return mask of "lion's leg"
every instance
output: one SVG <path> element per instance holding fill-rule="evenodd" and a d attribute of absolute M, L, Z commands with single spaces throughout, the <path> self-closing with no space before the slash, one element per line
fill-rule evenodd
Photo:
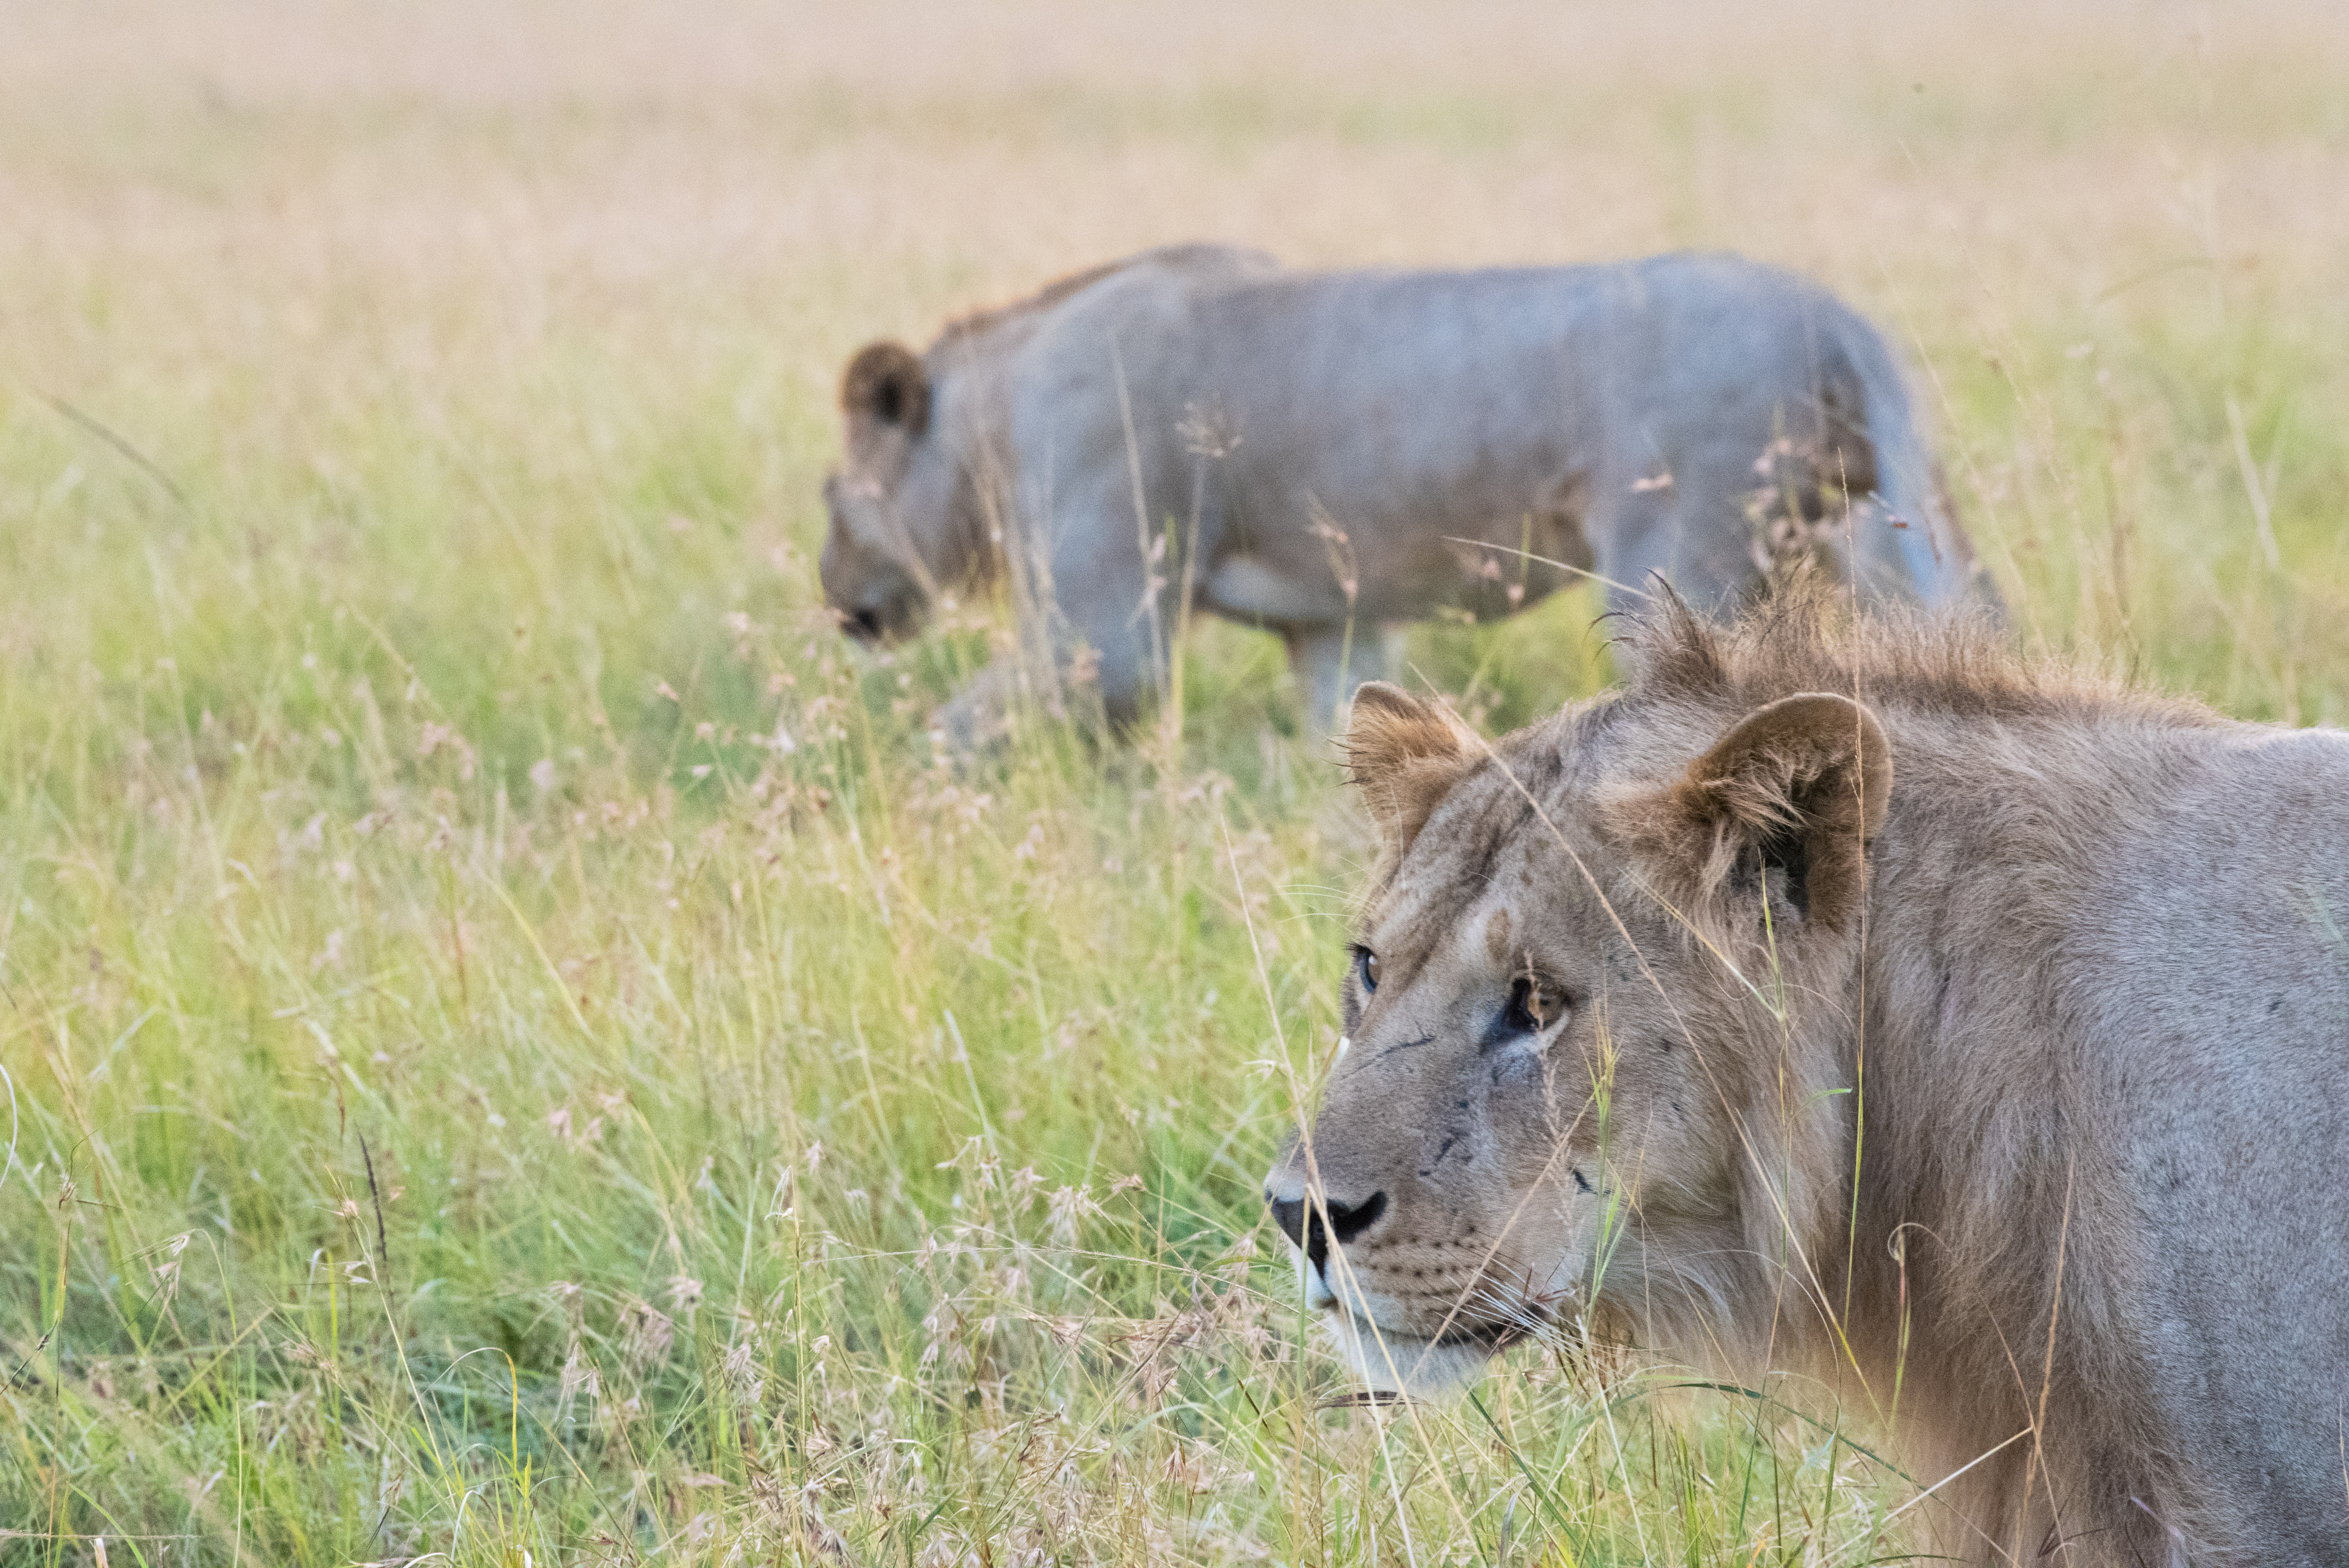
<path fill-rule="evenodd" d="M 1154 683 L 1154 634 L 1137 550 L 1129 573 L 1115 551 L 1090 552 L 1064 548 L 1037 553 L 1013 569 L 1017 639 L 934 714 L 930 727 L 944 749 L 961 755 L 990 752 L 1009 737 L 1016 711 L 1029 703 L 1052 719 L 1103 717 L 1114 728 L 1137 718 Z"/>
<path fill-rule="evenodd" d="M 1041 623 L 1038 656 L 1051 666 L 1045 674 L 1072 708 L 1089 707 L 1095 699 L 1112 727 L 1134 723 L 1154 694 L 1164 688 L 1175 608 L 1164 561 L 1171 521 L 1145 529 L 1136 522 L 1129 473 L 1122 455 L 1113 464 L 1098 465 L 1087 482 L 1069 481 L 1058 498 L 1032 500 L 1030 527 L 1035 531 L 1031 624 Z"/>
<path fill-rule="evenodd" d="M 1723 500 L 1723 486 L 1706 483 L 1702 473 L 1692 479 L 1677 479 L 1668 497 L 1684 490 L 1691 493 L 1667 500 L 1648 494 L 1630 494 L 1594 512 L 1588 525 L 1595 564 L 1610 611 L 1636 610 L 1656 600 L 1660 577 L 1696 610 L 1714 614 L 1733 604 L 1760 577 L 1749 547 L 1752 527 L 1736 504 Z"/>
<path fill-rule="evenodd" d="M 1407 658 L 1406 643 L 1410 623 L 1393 622 L 1383 624 L 1380 628 L 1380 650 L 1381 655 L 1379 677 L 1392 682 L 1399 682 L 1405 676 Z"/>
<path fill-rule="evenodd" d="M 1148 700 L 1164 683 L 1167 630 L 1162 621 L 1152 621 L 1140 592 L 1123 594 L 1112 592 L 1101 598 L 1062 603 L 1063 616 L 1051 639 L 1053 662 L 1071 702 L 1079 704 L 1097 696 L 1104 717 L 1112 727 L 1131 725 L 1140 717 Z"/>
<path fill-rule="evenodd" d="M 1305 711 L 1305 732 L 1310 739 L 1320 740 L 1340 730 L 1354 691 L 1362 682 L 1386 674 L 1392 655 L 1401 650 L 1384 627 L 1310 626 L 1288 629 L 1283 633 L 1291 668 L 1298 680 Z"/>
<path fill-rule="evenodd" d="M 1016 661 L 1006 655 L 985 667 L 930 717 L 929 730 L 935 743 L 947 753 L 974 757 L 992 750 L 1008 738 L 1020 685 Z"/>
<path fill-rule="evenodd" d="M 1112 727 L 1129 725 L 1139 717 L 1148 688 L 1142 662 L 1113 645 L 1107 657 L 1081 634 L 1056 628 L 1031 645 L 1004 652 L 932 714 L 928 727 L 936 744 L 947 753 L 978 756 L 990 752 L 1009 738 L 1017 711 L 1029 703 L 1051 719 L 1105 719 Z"/>

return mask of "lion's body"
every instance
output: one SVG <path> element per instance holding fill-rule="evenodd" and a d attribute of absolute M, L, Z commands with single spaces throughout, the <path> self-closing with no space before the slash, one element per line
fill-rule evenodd
<path fill-rule="evenodd" d="M 1285 273 L 1257 253 L 1201 246 L 1147 253 L 949 328 L 904 377 L 922 383 L 924 417 L 902 441 L 860 407 L 852 372 L 849 480 L 865 508 L 836 503 L 823 577 L 833 604 L 877 628 L 906 621 L 905 597 L 996 559 L 973 538 L 995 530 L 1034 607 L 1059 612 L 1061 642 L 1090 645 L 1112 712 L 1132 711 L 1189 593 L 1193 607 L 1281 633 L 1326 724 L 1388 626 L 1462 603 L 1482 615 L 1506 614 L 1591 570 L 1631 601 L 1661 573 L 1691 602 L 1719 609 L 1795 558 L 1826 559 L 1865 596 L 1947 603 L 1981 591 L 1969 548 L 1940 502 L 1933 461 L 1891 353 L 1867 323 L 1820 288 L 1791 274 L 1727 256 L 1675 255 L 1618 265 L 1448 273 Z M 890 560 L 908 544 L 924 558 L 919 571 Z"/>
<path fill-rule="evenodd" d="M 1672 1357 L 1753 1377 L 1795 1367 L 1824 1396 L 1890 1424 L 1929 1483 L 1979 1461 L 1922 1505 L 1949 1553 L 1985 1561 L 2311 1563 L 2349 1558 L 2349 1213 L 2339 1174 L 2349 1159 L 2349 737 L 2240 724 L 2066 670 L 2018 665 L 1982 634 L 1883 627 L 1839 639 L 1800 605 L 1724 634 L 1682 616 L 1646 625 L 1630 689 L 1511 737 L 1488 758 L 1425 732 L 1399 772 L 1369 736 L 1374 803 L 1409 802 L 1363 918 L 1386 977 L 1355 1021 L 1311 1146 L 1340 1233 L 1381 1193 L 1327 1289 L 1403 1349 L 1354 1352 L 1374 1382 L 1437 1382 L 1467 1351 L 1411 1367 L 1421 1342 L 1577 1316 Z M 1494 1039 L 1494 998 L 1519 969 L 1574 998 L 1550 1037 Z M 1804 827 L 1870 772 L 1889 795 L 1868 826 Z M 1425 1238 L 1471 1228 L 1499 1242 L 1431 1259 Z M 1314 1184 L 1296 1153 L 1275 1174 L 1276 1198 Z"/>

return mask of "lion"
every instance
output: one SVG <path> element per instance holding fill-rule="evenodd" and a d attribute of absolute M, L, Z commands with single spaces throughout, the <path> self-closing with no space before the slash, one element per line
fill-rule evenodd
<path fill-rule="evenodd" d="M 1890 1428 L 1951 1555 L 1987 1562 L 2330 1563 L 2349 1560 L 2349 736 L 2240 722 L 2076 666 L 2009 654 L 1985 616 L 1841 615 L 1814 585 L 1721 627 L 1673 603 L 1632 619 L 1626 685 L 1488 746 L 1437 705 L 1376 683 L 1356 693 L 1344 745 L 1380 843 L 1343 993 L 1344 1034 L 1316 1117 L 1269 1172 L 1266 1197 L 1355 1373 L 1372 1388 L 1433 1395 L 1524 1338 L 1562 1333 L 1748 1380 L 1793 1370 L 1798 1388 Z"/>
<path fill-rule="evenodd" d="M 1622 264 L 1441 273 L 1288 273 L 1257 251 L 1195 244 L 1149 251 L 1063 279 L 1020 303 L 953 322 L 924 353 L 882 342 L 858 352 L 843 377 L 846 460 L 824 483 L 830 524 L 819 567 L 825 599 L 852 637 L 876 642 L 912 634 L 942 596 L 1008 577 L 1036 668 L 1090 677 L 1111 720 L 1129 722 L 1164 674 L 1171 642 L 1196 611 L 1278 632 L 1305 687 L 1309 728 L 1327 730 L 1357 682 L 1389 660 L 1394 628 L 1454 605 L 1482 618 L 1512 613 L 1586 575 L 1599 578 L 1611 605 L 1639 603 L 1658 573 L 1693 603 L 1726 607 L 1798 561 L 1821 560 L 1865 598 L 1949 604 L 1991 594 L 1942 497 L 1928 441 L 1893 354 L 1864 319 L 1812 282 L 1728 255 L 1672 254 Z M 994 730 L 1019 675 L 1001 660 L 943 710 L 939 727 L 964 747 Z"/>

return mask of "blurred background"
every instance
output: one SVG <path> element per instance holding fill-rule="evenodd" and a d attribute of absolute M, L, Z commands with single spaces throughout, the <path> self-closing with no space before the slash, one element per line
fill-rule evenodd
<path fill-rule="evenodd" d="M 1045 723 L 975 775 L 932 767 L 922 718 L 1004 632 L 984 603 L 881 660 L 841 644 L 814 583 L 845 356 L 1139 246 L 1203 238 L 1264 245 L 1294 265 L 1543 263 L 1715 246 L 1809 271 L 1868 313 L 1909 356 L 1962 514 L 2026 644 L 2106 657 L 2248 717 L 2338 722 L 2349 690 L 2349 9 L 2315 0 L 1586 5 L 497 4 L 5 2 L 0 4 L 0 1066 L 9 1137 L 0 1213 L 0 1562 L 162 1562 L 896 1561 L 1507 1561 L 1868 1562 L 1899 1547 L 1916 1487 L 1791 1392 L 1672 1397 L 1604 1361 L 1521 1356 L 1467 1405 L 1394 1424 L 1319 1407 L 1338 1387 L 1260 1232 L 1255 1182 L 1335 1040 L 1334 981 L 1362 841 L 1329 758 L 1303 746 L 1271 638 L 1212 624 L 1193 644 L 1178 743 L 1107 749 Z M 1507 623 L 1414 631 L 1413 665 L 1492 729 L 1526 721 L 1610 677 L 1595 602 L 1572 593 Z"/>
<path fill-rule="evenodd" d="M 2342 585 L 2330 558 L 2294 552 L 2295 598 L 2242 597 L 2262 511 L 2282 547 L 2320 521 L 2343 473 L 2343 70 L 2349 25 L 2327 5 L 2078 3 L 2075 5 L 1314 7 L 402 5 L 17 6 L 0 63 L 0 273 L 10 453 L 82 462 L 91 486 L 146 484 L 38 407 L 47 393 L 109 424 L 186 489 L 268 511 L 272 565 L 300 573 L 413 528 L 398 586 L 487 634 L 520 552 L 598 573 L 582 555 L 688 554 L 703 592 L 797 603 L 811 591 L 815 480 L 837 443 L 830 394 L 846 354 L 875 335 L 925 341 L 943 316 L 1143 244 L 1205 237 L 1262 244 L 1297 265 L 1541 263 L 1720 246 L 1810 271 L 1857 302 L 1909 350 L 1941 419 L 1964 511 L 2033 634 L 2114 641 L 2158 603 L 2164 658 L 2236 707 L 2295 713 L 2299 639 L 2259 637 L 2260 671 L 2240 646 L 2243 616 L 2327 627 Z M 400 448 L 422 444 L 492 482 L 427 497 Z M 550 615 L 598 617 L 602 581 L 538 581 Z M 408 469 L 357 528 L 346 502 L 386 464 Z M 671 510 L 704 523 L 700 539 L 663 536 Z M 78 640 L 60 625 L 36 639 L 70 658 Z"/>

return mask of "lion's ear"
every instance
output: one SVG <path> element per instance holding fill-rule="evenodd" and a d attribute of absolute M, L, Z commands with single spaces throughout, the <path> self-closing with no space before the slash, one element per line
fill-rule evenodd
<path fill-rule="evenodd" d="M 1882 827 L 1889 803 L 1893 760 L 1880 725 L 1866 707 L 1839 694 L 1812 693 L 1789 696 L 1757 708 L 1734 724 L 1673 784 L 1641 804 L 1639 836 L 1669 859 L 1668 879 L 1681 882 L 1684 898 L 1719 896 L 1723 890 L 1774 880 L 1803 921 L 1839 929 L 1858 907 L 1866 879 L 1866 846 Z"/>
<path fill-rule="evenodd" d="M 896 433 L 907 439 L 918 438 L 927 424 L 931 392 L 921 358 L 904 346 L 893 341 L 868 345 L 852 358 L 843 376 L 841 397 L 852 451 L 864 447 L 884 433 Z"/>
<path fill-rule="evenodd" d="M 1382 681 L 1361 684 L 1352 697 L 1349 729 L 1342 742 L 1352 782 L 1361 789 L 1365 804 L 1386 845 L 1397 853 L 1407 848 L 1473 756 L 1476 741 L 1449 713 Z"/>

